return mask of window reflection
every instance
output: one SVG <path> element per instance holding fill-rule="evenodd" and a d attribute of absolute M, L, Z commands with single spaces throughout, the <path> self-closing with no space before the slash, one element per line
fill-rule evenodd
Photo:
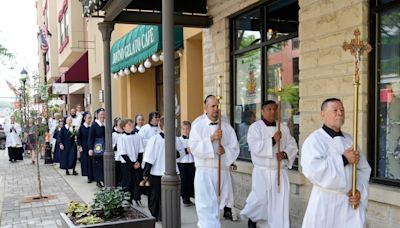
<path fill-rule="evenodd" d="M 396 180 L 400 180 L 400 8 L 383 12 L 380 16 L 380 33 L 379 56 L 379 78 L 379 119 L 379 126 L 378 130 L 379 134 L 379 148 L 377 166 L 377 176 L 383 178 Z"/>

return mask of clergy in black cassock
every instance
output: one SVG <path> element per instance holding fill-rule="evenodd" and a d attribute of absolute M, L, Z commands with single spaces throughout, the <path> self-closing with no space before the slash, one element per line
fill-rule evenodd
<path fill-rule="evenodd" d="M 96 111 L 97 115 L 97 119 L 92 123 L 89 133 L 88 145 L 89 147 L 89 155 L 93 157 L 93 175 L 98 187 L 104 187 L 104 177 L 103 160 L 103 156 L 105 148 L 105 111 L 102 107 Z"/>
<path fill-rule="evenodd" d="M 88 178 L 88 183 L 90 183 L 94 180 L 93 176 L 92 159 L 89 155 L 89 145 L 88 147 L 89 136 L 90 126 L 92 118 L 90 114 L 91 113 L 86 112 L 83 114 L 83 118 L 82 120 L 83 122 L 79 129 L 78 137 L 77 139 L 77 143 L 79 147 L 81 167 L 82 176 L 87 176 Z"/>
<path fill-rule="evenodd" d="M 58 139 L 60 148 L 60 168 L 66 170 L 66 175 L 69 175 L 69 169 L 73 169 L 73 175 L 78 175 L 78 174 L 75 170 L 76 163 L 77 157 L 77 148 L 75 140 L 76 136 L 74 132 L 74 131 L 78 131 L 78 129 L 74 130 L 74 128 L 72 125 L 72 118 L 68 117 L 66 120 L 66 125 L 62 128 L 61 129 L 58 135 Z"/>

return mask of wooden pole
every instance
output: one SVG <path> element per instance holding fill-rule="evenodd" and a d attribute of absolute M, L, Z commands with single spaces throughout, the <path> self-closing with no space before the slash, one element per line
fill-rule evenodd
<path fill-rule="evenodd" d="M 277 124 L 278 132 L 282 131 L 281 130 L 281 101 L 282 83 L 282 68 L 278 68 L 278 89 L 277 87 L 278 95 L 278 107 Z M 277 160 L 277 170 L 278 168 L 277 175 L 278 175 L 277 177 L 278 193 L 280 193 L 280 171 L 281 165 L 280 160 Z M 277 151 L 278 153 L 281 152 L 281 144 L 279 139 L 277 142 Z"/>
<path fill-rule="evenodd" d="M 221 130 L 222 119 L 221 114 L 221 109 L 222 91 L 222 86 L 221 82 L 222 76 L 218 76 L 217 78 L 216 89 L 216 96 L 218 103 L 218 130 Z M 218 197 L 222 196 L 221 195 L 221 156 L 222 155 L 218 154 Z M 222 146 L 222 139 L 219 139 L 218 142 L 218 148 Z"/>
<path fill-rule="evenodd" d="M 277 123 L 278 131 L 279 133 L 281 129 L 281 123 L 280 125 L 281 119 L 281 97 L 282 96 L 278 95 L 278 119 Z M 278 194 L 280 191 L 280 168 L 281 164 L 279 160 L 278 161 L 278 175 L 277 179 L 278 189 Z M 277 144 L 278 154 L 281 150 L 281 145 L 280 140 L 278 140 Z"/>
<path fill-rule="evenodd" d="M 222 196 L 221 195 L 221 154 L 218 154 L 218 197 Z M 218 100 L 218 130 L 221 130 L 221 123 L 222 121 L 221 116 L 221 112 L 219 98 Z M 219 139 L 218 142 L 218 146 L 221 147 L 222 145 L 221 141 L 223 140 L 221 139 Z"/>

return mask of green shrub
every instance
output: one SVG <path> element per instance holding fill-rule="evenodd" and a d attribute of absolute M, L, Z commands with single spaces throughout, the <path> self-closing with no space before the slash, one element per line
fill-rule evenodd
<path fill-rule="evenodd" d="M 122 188 L 118 187 L 119 188 L 112 188 L 108 187 L 102 189 L 98 192 L 95 195 L 94 203 L 92 205 L 93 211 L 104 216 L 105 220 L 115 215 L 119 215 L 126 209 L 130 207 L 130 192 L 125 192 Z"/>

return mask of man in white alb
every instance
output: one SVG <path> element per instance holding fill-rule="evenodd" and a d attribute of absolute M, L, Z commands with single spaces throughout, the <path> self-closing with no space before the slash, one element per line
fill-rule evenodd
<path fill-rule="evenodd" d="M 334 98 L 329 98 L 324 101 L 321 106 L 321 117 L 324 125 L 310 134 L 304 142 L 301 153 L 301 164 L 303 173 L 313 185 L 311 194 L 303 222 L 302 228 L 319 228 L 323 227 L 327 228 L 344 227 L 361 228 L 366 226 L 366 212 L 368 200 L 368 188 L 371 169 L 364 155 L 352 149 L 353 140 L 350 135 L 341 131 L 345 118 L 345 114 L 343 104 L 340 99 Z M 357 190 L 354 198 L 351 193 L 352 185 L 352 165 L 357 162 L 357 181 L 356 186 Z M 353 204 L 355 209 L 351 208 Z"/>
<path fill-rule="evenodd" d="M 245 207 L 241 212 L 242 217 L 249 218 L 248 225 L 249 228 L 256 228 L 256 225 L 263 228 L 289 228 L 290 224 L 289 219 L 289 205 L 290 185 L 286 169 L 291 167 L 296 157 L 298 149 L 295 139 L 291 135 L 289 129 L 286 124 L 281 123 L 281 132 L 278 131 L 276 121 L 277 105 L 273 100 L 268 100 L 262 104 L 262 118 L 251 125 L 248 131 L 247 140 L 251 154 L 251 157 L 254 167 L 252 175 L 252 190 L 247 199 Z M 277 179 L 278 173 L 278 161 L 280 161 L 280 189 L 278 193 Z M 280 144 L 280 152 L 277 147 L 278 141 Z"/>
<path fill-rule="evenodd" d="M 189 138 L 189 146 L 194 157 L 196 169 L 195 179 L 194 183 L 195 187 L 195 203 L 198 219 L 198 226 L 201 228 L 218 228 L 222 226 L 219 220 L 219 211 L 225 206 L 231 206 L 230 195 L 232 191 L 232 180 L 229 172 L 230 166 L 237 158 L 239 154 L 239 146 L 236 135 L 230 124 L 224 121 L 221 122 L 221 130 L 218 130 L 218 102 L 215 96 L 209 94 L 204 101 L 206 114 L 203 118 L 199 118 L 194 122 Z M 218 155 L 221 154 L 221 201 L 219 205 L 218 201 Z M 222 146 L 219 147 L 218 142 L 220 139 Z"/>

